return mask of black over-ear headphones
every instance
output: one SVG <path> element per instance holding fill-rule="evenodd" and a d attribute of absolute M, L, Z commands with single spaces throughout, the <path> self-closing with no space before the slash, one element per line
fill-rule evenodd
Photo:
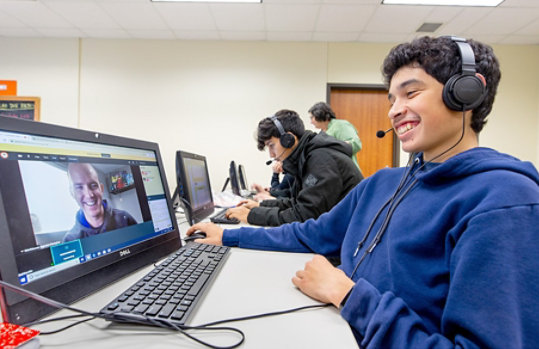
<path fill-rule="evenodd" d="M 285 132 L 285 131 L 281 123 L 278 119 L 277 116 L 274 115 L 270 117 L 270 118 L 277 128 L 280 134 L 280 144 L 285 148 L 291 148 L 295 145 L 295 140 L 294 136 L 290 133 Z"/>
<path fill-rule="evenodd" d="M 457 44 L 462 62 L 461 73 L 451 76 L 444 86 L 442 94 L 443 100 L 447 107 L 453 110 L 459 111 L 472 110 L 482 103 L 486 95 L 486 89 L 482 80 L 476 76 L 475 63 L 475 56 L 472 47 L 467 43 L 465 39 L 457 37 L 449 37 Z"/>

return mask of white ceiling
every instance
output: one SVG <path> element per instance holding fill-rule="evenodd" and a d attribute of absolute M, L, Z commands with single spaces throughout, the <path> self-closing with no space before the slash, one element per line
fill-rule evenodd
<path fill-rule="evenodd" d="M 539 45 L 539 0 L 506 0 L 497 8 L 477 7 L 466 8 L 454 6 L 405 6 L 381 5 L 381 0 L 263 0 L 263 4 L 154 3 L 149 0 L 0 0 L 0 37 L 95 38 L 118 38 L 200 40 L 300 41 L 345 42 L 401 42 L 426 33 L 415 32 L 425 22 L 442 22 L 442 26 L 431 35 L 455 35 L 474 38 L 492 44 L 530 44 Z"/>

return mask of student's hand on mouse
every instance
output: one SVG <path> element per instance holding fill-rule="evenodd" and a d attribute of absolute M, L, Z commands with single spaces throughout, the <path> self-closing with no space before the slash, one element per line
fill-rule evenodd
<path fill-rule="evenodd" d="M 304 269 L 297 272 L 292 279 L 293 284 L 301 290 L 305 294 L 324 303 L 332 303 L 338 308 L 346 295 L 355 283 L 341 270 L 334 267 L 324 256 L 316 255 L 311 261 L 307 262 Z"/>
<path fill-rule="evenodd" d="M 206 238 L 202 239 L 198 239 L 194 240 L 195 242 L 216 245 L 221 246 L 222 244 L 223 229 L 217 225 L 213 223 L 207 223 L 198 223 L 193 225 L 186 231 L 186 235 L 189 236 L 198 231 L 204 232 L 206 234 Z"/>
<path fill-rule="evenodd" d="M 241 222 L 247 223 L 247 218 L 250 211 L 250 209 L 245 206 L 239 206 L 237 207 L 228 209 L 226 212 L 226 217 L 229 218 L 235 218 L 239 220 Z"/>

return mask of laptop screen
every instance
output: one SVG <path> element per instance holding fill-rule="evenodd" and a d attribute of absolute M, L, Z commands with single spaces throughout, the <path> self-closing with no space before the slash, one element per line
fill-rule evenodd
<path fill-rule="evenodd" d="M 166 255 L 181 245 L 174 216 L 170 209 L 166 182 L 157 144 L 28 121 L 2 118 L 0 122 L 0 219 L 0 240 L 3 250 L 0 260 L 0 275 L 3 280 L 42 293 L 48 292 L 58 300 L 68 302 L 75 300 L 127 273 Z M 4 291 L 3 316 L 16 323 L 14 316 L 28 320 L 26 306 L 17 307 L 23 300 L 20 296 Z M 163 248 L 163 242 L 175 240 L 174 248 Z M 75 279 L 78 287 L 72 288 Z"/>
<path fill-rule="evenodd" d="M 214 210 L 214 206 L 206 158 L 204 156 L 183 151 L 177 151 L 176 158 L 176 164 L 178 187 L 179 191 L 183 198 L 187 203 L 187 213 L 192 224 L 200 221 L 209 216 Z"/>

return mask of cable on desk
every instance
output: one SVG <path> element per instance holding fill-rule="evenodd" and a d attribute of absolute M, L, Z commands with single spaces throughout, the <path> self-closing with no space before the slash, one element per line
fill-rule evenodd
<path fill-rule="evenodd" d="M 216 321 L 200 325 L 197 325 L 202 327 L 207 326 L 213 326 L 219 324 L 231 322 L 236 322 L 255 319 L 272 316 L 287 314 L 303 310 L 310 309 L 324 308 L 333 305 L 330 303 L 325 303 L 323 304 L 309 305 L 295 308 L 278 311 L 265 313 L 246 316 Z"/>
<path fill-rule="evenodd" d="M 194 327 L 182 325 L 180 326 L 165 320 L 160 320 L 154 319 L 141 315 L 117 312 L 109 314 L 94 313 L 72 307 L 68 305 L 51 299 L 0 280 L 0 286 L 28 297 L 53 307 L 60 309 L 66 309 L 81 314 L 77 315 L 59 317 L 55 319 L 44 320 L 43 322 L 48 322 L 57 321 L 80 316 L 89 316 L 90 318 L 84 319 L 54 331 L 45 333 L 50 334 L 57 333 L 77 325 L 95 318 L 100 318 L 108 321 L 120 323 L 134 323 L 143 325 L 147 325 L 151 324 L 163 328 L 176 330 L 187 337 L 201 344 L 214 349 L 229 349 L 236 348 L 244 342 L 245 336 L 241 330 L 230 327 Z M 217 346 L 204 341 L 185 331 L 191 329 L 195 330 L 198 329 L 217 331 L 229 331 L 238 333 L 241 337 L 237 342 L 229 346 Z M 34 325 L 41 323 L 38 321 L 33 323 Z"/>
<path fill-rule="evenodd" d="M 90 318 L 83 319 L 60 329 L 48 332 L 42 332 L 43 335 L 58 333 L 72 327 L 96 318 L 99 318 L 116 323 L 134 323 L 148 326 L 149 324 L 162 328 L 173 329 L 194 341 L 213 349 L 232 349 L 241 345 L 245 339 L 245 334 L 239 329 L 233 327 L 223 326 L 214 326 L 224 323 L 242 321 L 253 319 L 290 313 L 307 309 L 320 308 L 331 306 L 331 304 L 323 304 L 311 305 L 268 313 L 258 314 L 216 321 L 196 326 L 178 325 L 166 320 L 151 318 L 141 315 L 119 312 L 108 314 L 94 313 L 72 307 L 60 302 L 51 299 L 0 280 L 0 286 L 56 308 L 69 310 L 79 314 L 37 321 L 25 325 L 30 326 L 50 322 L 86 316 Z M 187 332 L 187 330 L 224 331 L 236 332 L 241 338 L 234 344 L 227 346 L 219 346 L 208 343 Z"/>
<path fill-rule="evenodd" d="M 88 321 L 95 319 L 95 317 L 88 317 L 90 318 L 83 319 L 66 326 L 63 327 L 52 331 L 40 331 L 40 335 L 50 335 L 58 333 Z M 52 319 L 48 322 L 63 320 L 64 319 L 58 318 L 54 319 Z M 72 316 L 72 318 L 77 317 L 84 316 L 86 315 L 78 314 L 80 315 L 76 315 Z M 36 322 L 35 324 L 41 324 L 40 322 Z M 31 325 L 26 325 L 27 328 Z"/>

